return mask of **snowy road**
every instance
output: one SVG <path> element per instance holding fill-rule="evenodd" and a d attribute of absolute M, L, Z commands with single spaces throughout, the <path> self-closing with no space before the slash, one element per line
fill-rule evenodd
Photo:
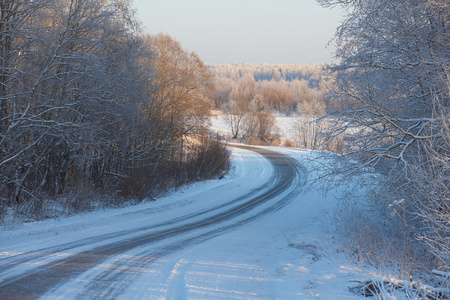
<path fill-rule="evenodd" d="M 306 181 L 319 175 L 314 167 L 315 153 L 293 149 L 270 147 L 260 148 L 232 147 L 233 168 L 225 179 L 197 183 L 171 193 L 157 200 L 123 208 L 89 213 L 66 218 L 11 225 L 0 228 L 0 299 L 278 299 L 354 299 L 359 297 L 349 291 L 350 280 L 368 275 L 349 263 L 348 258 L 336 251 L 329 214 L 334 208 L 339 189 L 327 196 L 314 189 L 303 190 Z"/>
<path fill-rule="evenodd" d="M 290 204 L 300 192 L 306 181 L 306 170 L 294 158 L 271 150 L 251 148 L 252 152 L 246 146 L 234 150 L 234 160 L 240 160 L 231 178 L 196 186 L 182 193 L 172 195 L 167 203 L 144 206 L 118 212 L 102 213 L 100 217 L 88 214 L 85 219 L 81 216 L 60 224 L 56 221 L 23 231 L 12 231 L 5 241 L 1 242 L 0 263 L 0 299 L 73 298 L 87 299 L 172 298 L 190 298 L 188 288 L 184 278 L 176 277 L 179 268 L 189 263 L 183 256 L 186 252 L 201 251 L 203 242 L 222 236 L 246 225 L 263 219 Z M 173 256 L 181 257 L 174 266 Z"/>

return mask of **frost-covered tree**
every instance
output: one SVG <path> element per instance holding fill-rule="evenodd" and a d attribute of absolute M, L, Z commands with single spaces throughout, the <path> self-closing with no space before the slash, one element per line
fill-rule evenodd
<path fill-rule="evenodd" d="M 407 230 L 405 243 L 410 247 L 410 239 L 424 236 L 428 229 L 437 227 L 433 214 L 422 213 L 431 202 L 429 197 L 435 197 L 438 189 L 430 183 L 438 181 L 432 179 L 442 174 L 433 166 L 440 165 L 432 156 L 447 151 L 442 148 L 446 129 L 445 114 L 436 113 L 436 97 L 440 99 L 440 112 L 448 110 L 447 75 L 450 58 L 449 1 L 437 0 L 415 0 L 411 1 L 395 0 L 382 1 L 368 0 L 359 1 L 319 0 L 324 5 L 341 5 L 346 11 L 346 19 L 338 29 L 335 39 L 338 47 L 336 54 L 341 64 L 331 67 L 336 77 L 336 88 L 331 106 L 334 111 L 335 133 L 351 135 L 348 145 L 351 156 L 360 161 L 365 168 L 360 165 L 352 170 L 373 170 L 384 175 L 375 178 L 383 179 L 388 201 L 404 197 L 401 208 L 405 213 L 396 213 Z M 449 224 L 440 228 L 433 237 L 434 249 L 448 249 Z M 434 265 L 448 268 L 448 255 L 438 254 L 434 257 L 447 257 Z M 448 188 L 447 180 L 441 180 L 439 189 L 444 190 Z M 443 207 L 439 218 L 449 218 Z M 417 190 L 419 186 L 431 192 L 425 194 Z M 444 196 L 441 200 L 446 203 L 448 199 Z M 422 170 L 435 170 L 430 172 Z"/>
<path fill-rule="evenodd" d="M 142 196 L 152 188 L 152 177 L 159 180 L 155 185 L 160 188 L 170 183 L 158 175 L 166 168 L 171 180 L 179 175 L 173 169 L 184 161 L 183 141 L 186 136 L 199 133 L 205 126 L 211 105 L 212 75 L 196 54 L 184 51 L 179 43 L 168 36 L 146 37 L 139 32 L 129 0 L 64 0 L 0 1 L 0 220 L 6 208 L 14 206 L 39 211 L 46 199 L 56 199 L 84 191 L 88 192 L 128 196 Z M 158 169 L 158 163 L 162 158 L 169 162 Z M 207 144 L 217 149 L 224 146 Z M 209 146 L 200 150 L 209 152 Z M 220 161 L 226 162 L 226 157 L 220 157 Z"/>
<path fill-rule="evenodd" d="M 360 132 L 359 149 L 371 153 L 370 163 L 374 163 L 384 158 L 396 159 L 406 166 L 408 160 L 408 154 L 412 154 L 415 142 L 424 139 L 428 136 L 424 129 L 430 120 L 432 112 L 432 93 L 440 93 L 444 86 L 442 78 L 450 56 L 447 50 L 446 19 L 444 12 L 427 1 L 320 1 L 324 3 L 344 3 L 347 10 L 347 20 L 338 28 L 337 42 L 338 46 L 337 57 L 341 59 L 341 64 L 332 68 L 337 75 L 337 83 L 339 87 L 339 97 L 334 103 L 336 109 L 345 121 L 345 125 Z"/>

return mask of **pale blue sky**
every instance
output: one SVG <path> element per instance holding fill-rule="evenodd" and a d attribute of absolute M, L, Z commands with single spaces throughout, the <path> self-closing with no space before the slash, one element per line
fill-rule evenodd
<path fill-rule="evenodd" d="M 337 9 L 326 9 L 318 5 L 315 0 L 159 0 L 135 0 L 133 5 L 137 12 L 139 20 L 143 23 L 145 31 L 154 34 L 165 32 L 176 38 L 186 50 L 197 52 L 203 61 L 210 63 L 232 63 L 236 62 L 249 63 L 265 62 L 270 63 L 311 63 L 332 62 L 333 45 L 327 46 L 342 18 L 342 13 Z"/>

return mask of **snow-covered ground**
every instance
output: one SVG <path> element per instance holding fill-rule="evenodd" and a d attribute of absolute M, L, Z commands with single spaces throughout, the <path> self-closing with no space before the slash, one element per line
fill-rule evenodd
<path fill-rule="evenodd" d="M 312 189 L 298 194 L 290 204 L 279 210 L 199 244 L 190 245 L 157 260 L 148 271 L 139 271 L 139 276 L 125 286 L 125 293 L 118 298 L 125 299 L 356 299 L 360 297 L 349 291 L 352 279 L 364 278 L 372 274 L 366 269 L 362 270 L 351 263 L 336 247 L 330 217 L 339 189 L 325 197 L 320 191 Z M 193 184 L 154 201 L 130 207 L 90 213 L 68 218 L 16 225 L 0 229 L 0 283 L 19 274 L 25 274 L 46 263 L 102 246 L 112 241 L 101 241 L 34 259 L 31 263 L 18 265 L 4 273 L 1 265 L 5 260 L 8 264 L 21 254 L 45 247 L 50 249 L 64 243 L 68 244 L 94 237 L 100 233 L 116 232 L 120 229 L 134 229 L 150 222 L 156 223 L 184 216 L 235 196 L 270 179 L 274 167 L 261 156 L 246 150 L 233 148 L 233 170 L 225 179 Z M 143 249 L 133 249 L 105 262 L 73 280 L 48 293 L 44 298 L 51 299 L 58 297 L 68 300 L 108 265 L 120 265 L 120 259 L 142 257 Z M 291 156 L 309 168 L 314 153 L 294 149 L 272 147 L 272 149 Z M 129 238 L 133 235 L 132 231 L 123 238 Z M 310 170 L 309 177 L 316 176 Z"/>

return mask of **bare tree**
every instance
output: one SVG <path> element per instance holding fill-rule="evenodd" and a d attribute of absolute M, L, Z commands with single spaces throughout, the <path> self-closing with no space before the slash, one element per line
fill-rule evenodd
<path fill-rule="evenodd" d="M 225 117 L 230 127 L 232 134 L 232 138 L 234 139 L 238 138 L 241 132 L 241 128 L 244 118 L 249 110 L 247 102 L 242 99 L 233 99 L 233 97 L 223 109 L 225 114 Z"/>
<path fill-rule="evenodd" d="M 278 127 L 275 123 L 275 117 L 268 110 L 267 104 L 263 96 L 258 94 L 250 101 L 248 109 L 248 113 L 244 116 L 243 121 L 243 138 L 247 140 L 254 139 L 264 143 L 269 144 L 279 139 L 280 136 Z"/>
<path fill-rule="evenodd" d="M 157 127 L 146 132 L 152 135 L 151 139 L 157 141 L 157 156 L 152 173 L 156 172 L 161 162 L 173 160 L 183 162 L 184 141 L 187 136 L 199 134 L 205 128 L 213 103 L 212 96 L 213 86 L 212 75 L 200 59 L 196 53 L 190 53 L 181 48 L 180 43 L 168 35 L 160 34 L 150 39 L 150 47 L 155 54 L 154 67 L 154 75 L 151 79 L 151 84 L 154 88 L 148 106 L 144 107 L 148 120 Z"/>

